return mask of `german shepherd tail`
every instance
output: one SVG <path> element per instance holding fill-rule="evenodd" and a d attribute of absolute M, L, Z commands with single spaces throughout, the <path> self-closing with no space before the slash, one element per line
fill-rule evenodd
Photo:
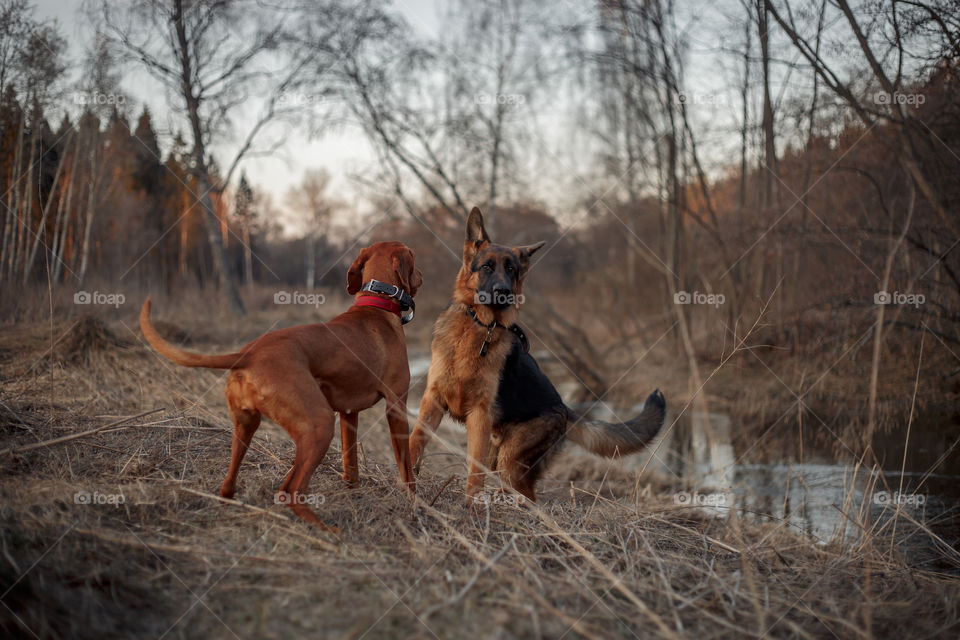
<path fill-rule="evenodd" d="M 613 457 L 630 454 L 644 448 L 658 433 L 664 421 L 666 404 L 663 394 L 657 389 L 648 397 L 640 414 L 628 421 L 620 423 L 610 423 L 571 415 L 567 430 L 567 437 L 571 440 L 592 453 L 607 457 Z"/>
<path fill-rule="evenodd" d="M 242 352 L 220 355 L 206 355 L 189 352 L 173 345 L 166 341 L 156 330 L 150 321 L 151 300 L 149 295 L 141 310 L 139 320 L 141 329 L 148 343 L 159 353 L 179 365 L 190 367 L 200 367 L 220 369 L 231 369 L 242 366 L 246 358 L 246 354 Z"/>

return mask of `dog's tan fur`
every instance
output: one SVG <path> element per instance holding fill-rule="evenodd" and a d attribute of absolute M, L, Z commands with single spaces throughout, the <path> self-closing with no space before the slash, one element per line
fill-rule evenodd
<path fill-rule="evenodd" d="M 454 302 L 440 316 L 435 325 L 428 381 L 418 421 L 409 441 L 415 471 L 419 471 L 426 442 L 446 412 L 466 426 L 468 471 L 466 491 L 469 502 L 483 489 L 486 469 L 499 471 L 514 489 L 530 500 L 535 500 L 535 483 L 565 435 L 594 453 L 610 456 L 629 453 L 645 446 L 661 427 L 666 403 L 657 390 L 650 396 L 642 414 L 627 422 L 614 424 L 574 417 L 530 355 L 520 353 L 522 340 L 508 328 L 517 321 L 517 304 L 501 305 L 484 302 L 485 288 L 500 287 L 519 300 L 532 255 L 545 244 L 511 247 L 493 244 L 487 235 L 480 210 L 474 209 L 468 218 L 462 265 L 454 289 Z M 489 346 L 481 353 L 485 340 Z"/>

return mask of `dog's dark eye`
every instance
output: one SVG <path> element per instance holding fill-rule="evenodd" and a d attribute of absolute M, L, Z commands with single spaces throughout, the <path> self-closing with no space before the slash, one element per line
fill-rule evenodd
<path fill-rule="evenodd" d="M 515 270 L 513 264 L 509 263 L 506 265 L 506 269 L 508 273 L 513 273 Z"/>
<path fill-rule="evenodd" d="M 492 266 L 488 264 L 485 264 L 481 267 L 483 271 L 488 272 L 488 273 L 493 271 Z"/>

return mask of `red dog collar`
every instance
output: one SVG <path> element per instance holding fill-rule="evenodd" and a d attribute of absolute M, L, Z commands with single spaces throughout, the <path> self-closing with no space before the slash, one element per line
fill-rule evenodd
<path fill-rule="evenodd" d="M 354 306 L 370 306 L 375 307 L 389 311 L 402 318 L 402 310 L 400 304 L 390 299 L 383 298 L 376 296 L 359 296 L 355 301 Z"/>

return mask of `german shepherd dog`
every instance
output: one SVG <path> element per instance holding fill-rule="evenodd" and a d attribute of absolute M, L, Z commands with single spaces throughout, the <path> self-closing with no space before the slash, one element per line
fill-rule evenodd
<path fill-rule="evenodd" d="M 528 341 L 516 323 L 523 284 L 533 254 L 546 244 L 512 247 L 495 244 L 488 237 L 480 210 L 475 207 L 468 216 L 462 266 L 458 274 L 451 305 L 440 315 L 434 327 L 428 380 L 417 424 L 411 436 L 410 450 L 415 472 L 419 473 L 426 442 L 446 412 L 466 426 L 467 435 L 468 476 L 466 485 L 467 503 L 472 503 L 483 488 L 486 468 L 500 473 L 516 491 L 535 502 L 535 484 L 565 437 L 598 455 L 610 457 L 632 453 L 646 446 L 661 429 L 665 414 L 665 398 L 657 389 L 648 397 L 641 414 L 625 423 L 609 423 L 579 418 L 568 408 L 528 351 Z"/>

